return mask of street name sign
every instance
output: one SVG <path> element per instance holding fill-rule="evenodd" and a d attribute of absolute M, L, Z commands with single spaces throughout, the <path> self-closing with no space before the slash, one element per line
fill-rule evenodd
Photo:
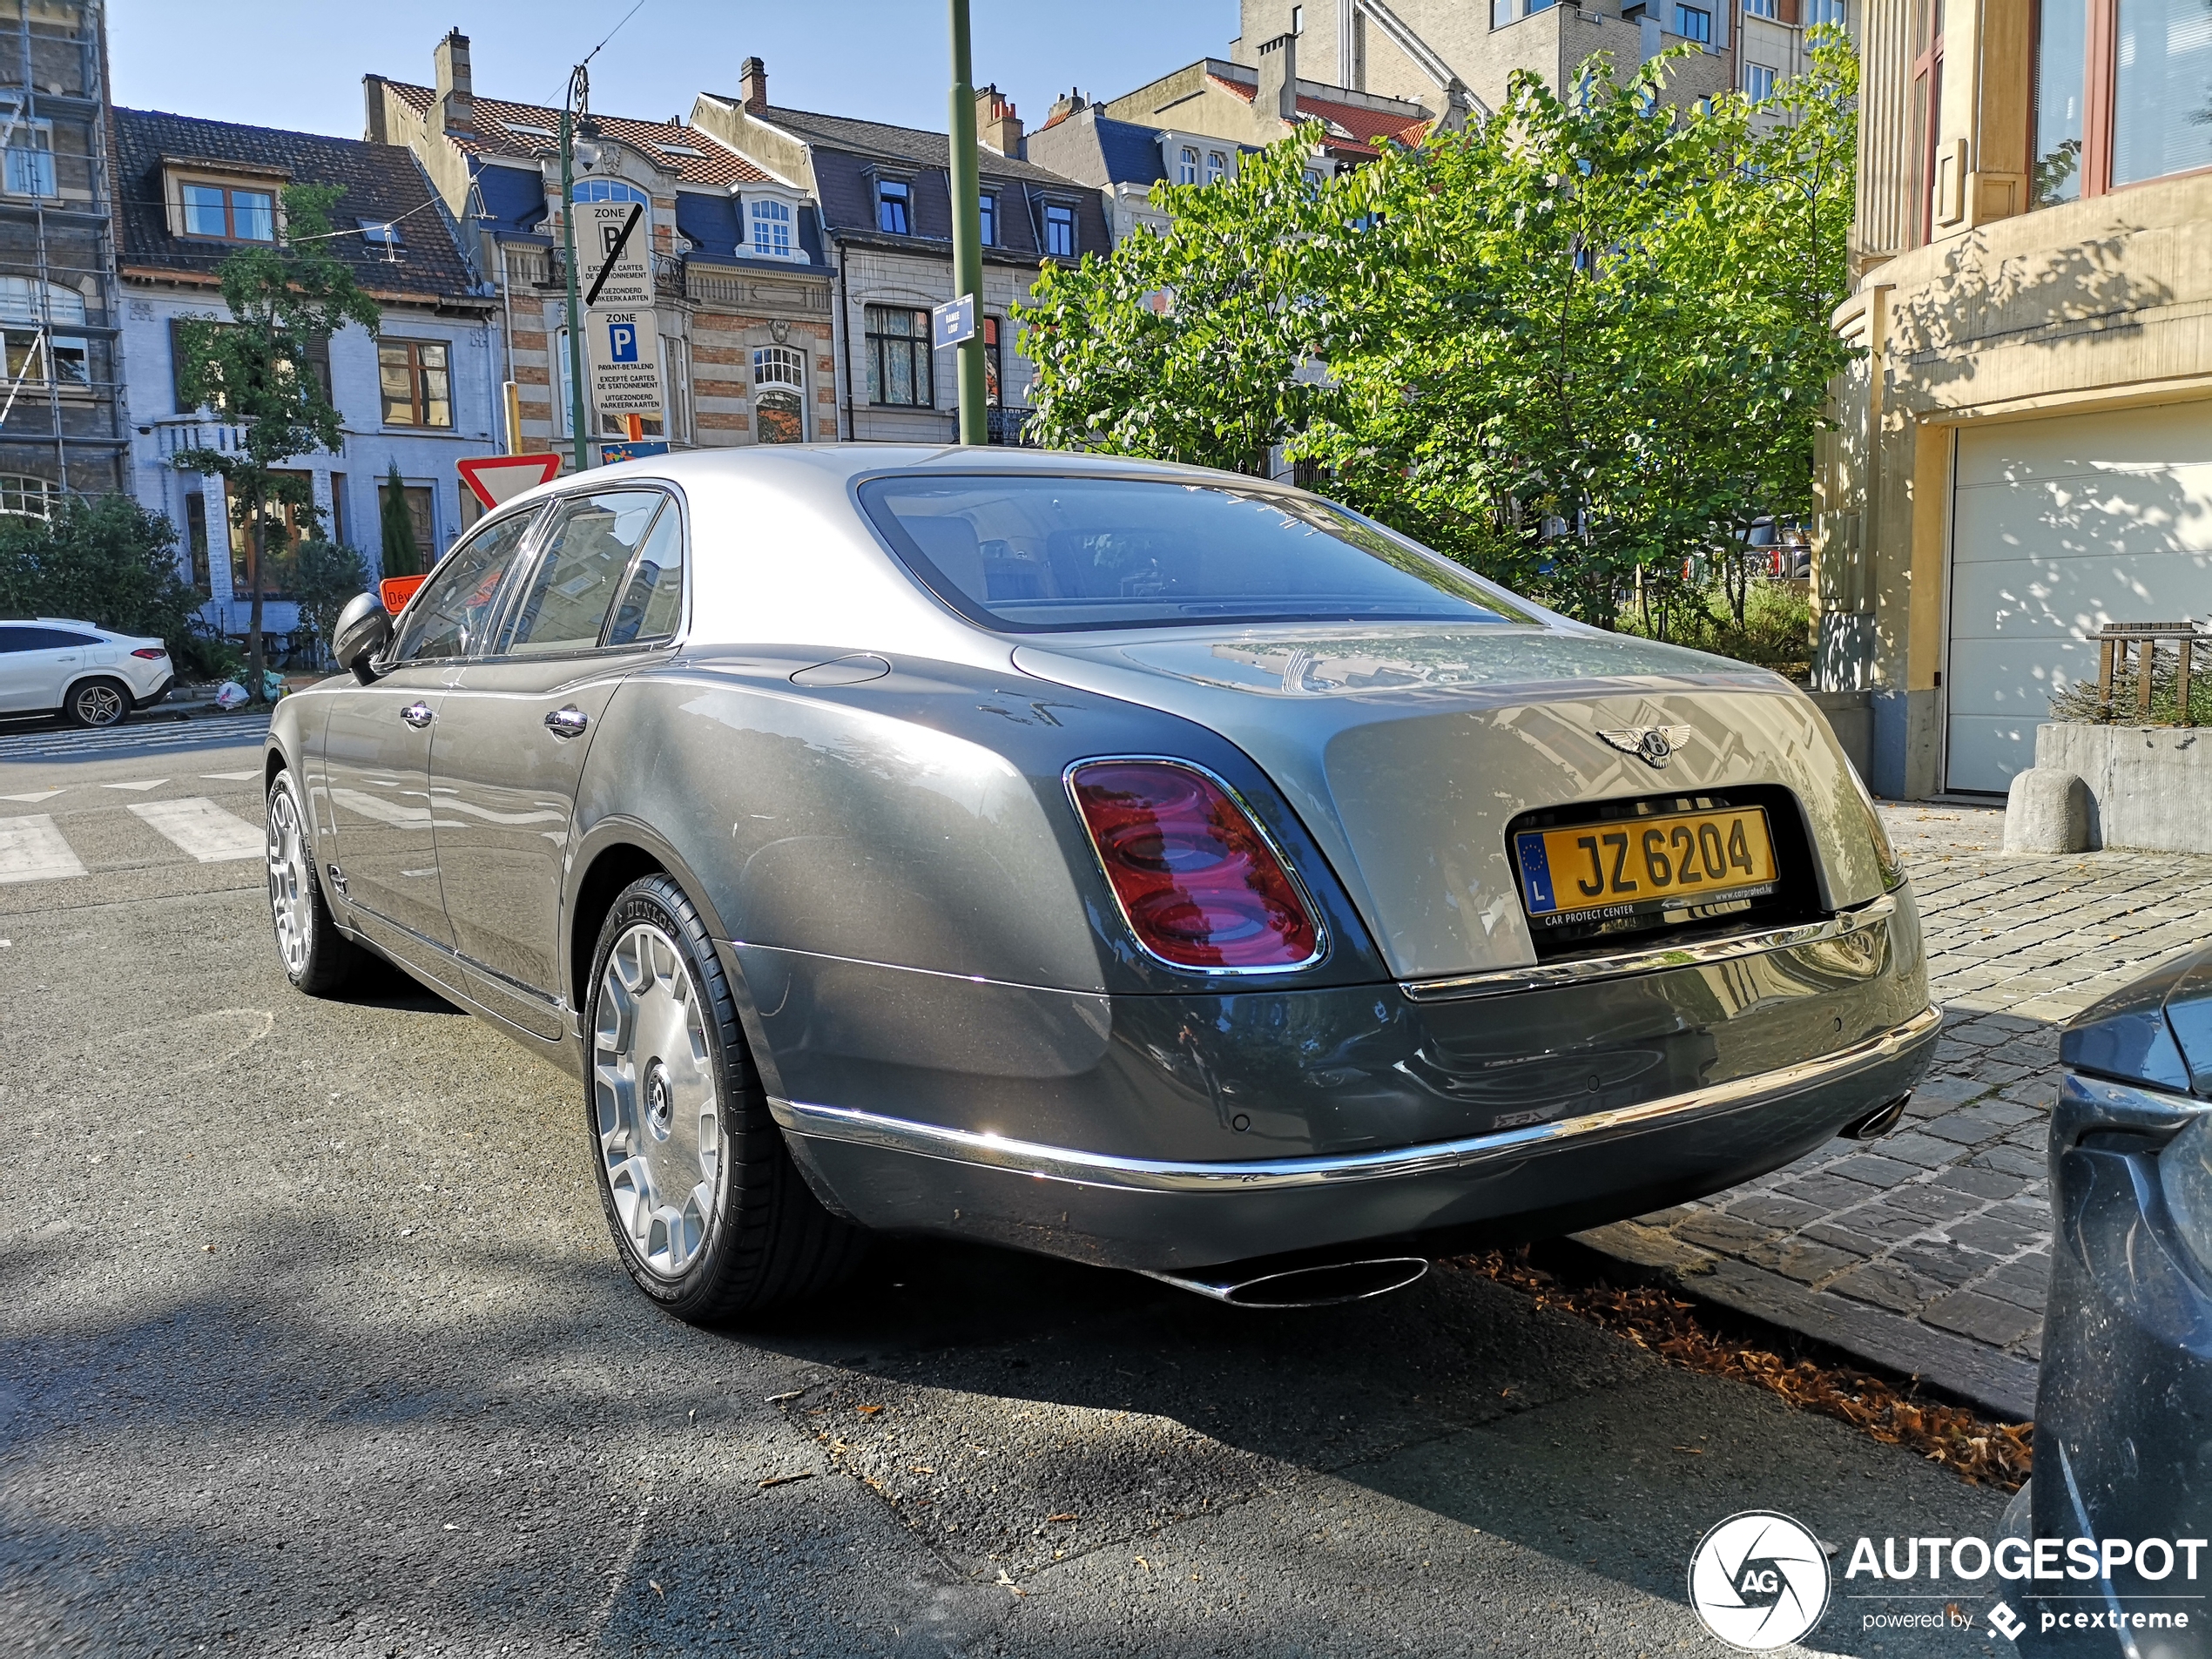
<path fill-rule="evenodd" d="M 974 297 L 968 294 L 934 307 L 931 313 L 933 327 L 933 345 L 937 347 L 956 347 L 974 337 L 977 331 Z"/>
<path fill-rule="evenodd" d="M 631 311 L 650 308 L 654 302 L 651 253 L 651 230 L 644 204 L 631 202 L 589 202 L 577 204 L 578 263 L 583 299 L 585 308 Z"/>
<path fill-rule="evenodd" d="M 658 357 L 658 332 L 655 314 L 650 308 L 636 311 L 597 310 L 587 313 L 585 328 L 592 406 L 603 415 L 660 415 L 662 398 Z"/>
<path fill-rule="evenodd" d="M 463 483 L 488 510 L 497 507 L 527 489 L 558 476 L 562 458 L 550 453 L 466 458 L 456 462 Z"/>

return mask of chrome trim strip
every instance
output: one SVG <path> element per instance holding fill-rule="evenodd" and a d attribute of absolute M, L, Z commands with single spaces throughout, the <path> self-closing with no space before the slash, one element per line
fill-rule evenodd
<path fill-rule="evenodd" d="M 1894 917 L 1898 905 L 1894 894 L 1885 894 L 1859 908 L 1824 921 L 1736 936 L 1553 963 L 1535 964 L 1440 980 L 1399 982 L 1399 988 L 1411 1001 L 1431 1001 L 1493 996 L 1568 984 L 1584 983 L 1676 968 L 1700 966 L 1848 937 Z"/>
<path fill-rule="evenodd" d="M 1797 1065 L 1627 1107 L 1451 1142 L 1364 1153 L 1252 1162 L 1171 1162 L 1125 1157 L 1045 1145 L 841 1108 L 770 1098 L 769 1105 L 779 1125 L 792 1134 L 993 1168 L 1077 1184 L 1143 1191 L 1182 1193 L 1280 1190 L 1445 1173 L 1547 1150 L 1550 1144 L 1622 1134 L 1784 1097 L 1888 1061 L 1933 1035 L 1941 1024 L 1941 1012 L 1932 1007 L 1897 1028 L 1850 1048 Z"/>

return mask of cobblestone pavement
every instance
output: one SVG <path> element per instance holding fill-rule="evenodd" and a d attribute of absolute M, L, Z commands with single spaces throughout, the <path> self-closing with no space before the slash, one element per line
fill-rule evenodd
<path fill-rule="evenodd" d="M 1701 1294 L 1959 1392 L 2008 1417 L 2031 1413 L 2051 1242 L 2043 1152 L 2062 1022 L 2162 960 L 2212 937 L 2212 858 L 2114 851 L 2054 858 L 2003 855 L 2001 809 L 1885 805 L 1884 820 L 1910 868 L 1925 930 L 1933 996 L 1946 1015 L 1933 1068 L 1898 1130 L 1875 1143 L 1835 1141 L 1786 1168 L 1714 1197 L 1583 1235 L 1585 1242 L 1638 1264 L 1669 1269 Z"/>

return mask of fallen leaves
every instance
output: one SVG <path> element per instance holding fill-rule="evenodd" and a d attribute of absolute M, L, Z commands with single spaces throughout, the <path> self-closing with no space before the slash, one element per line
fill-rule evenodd
<path fill-rule="evenodd" d="M 1668 1363 L 1709 1374 L 1730 1376 L 1764 1387 L 1794 1406 L 1840 1419 L 1878 1442 L 1912 1449 L 1969 1481 L 2016 1490 L 2033 1472 L 2032 1423 L 2000 1424 L 1963 1407 L 1913 1399 L 1881 1378 L 1859 1371 L 1821 1366 L 1810 1360 L 1787 1361 L 1777 1354 L 1733 1343 L 1709 1330 L 1697 1318 L 1695 1303 L 1656 1286 L 1571 1285 L 1529 1263 L 1526 1249 L 1466 1258 L 1466 1266 L 1529 1296 L 1536 1306 L 1567 1312 L 1620 1334 Z"/>
<path fill-rule="evenodd" d="M 1079 1516 L 1072 1513 L 1063 1513 L 1049 1515 L 1046 1519 L 1048 1524 L 1074 1523 L 1079 1520 Z"/>

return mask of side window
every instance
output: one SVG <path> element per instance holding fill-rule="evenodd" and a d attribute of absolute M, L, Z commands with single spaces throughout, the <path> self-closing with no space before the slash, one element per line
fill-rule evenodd
<path fill-rule="evenodd" d="M 463 657 L 482 646 L 483 632 L 494 617 L 502 581 L 511 569 L 538 514 L 525 511 L 484 526 L 453 550 L 438 566 L 408 609 L 400 636 L 387 658 L 394 664 Z"/>
<path fill-rule="evenodd" d="M 28 628 L 0 626 L 0 654 L 27 652 L 39 648 L 34 642 L 35 631 Z"/>
<path fill-rule="evenodd" d="M 650 537 L 656 517 L 662 515 L 667 497 L 658 489 L 597 493 L 564 502 L 522 601 L 509 623 L 501 646 L 502 652 L 536 654 L 596 649 L 635 556 Z"/>
<path fill-rule="evenodd" d="M 681 514 L 672 502 L 659 516 L 631 572 L 626 588 L 610 625 L 607 642 L 610 645 L 629 645 L 672 637 L 681 623 L 684 566 L 684 542 Z"/>

